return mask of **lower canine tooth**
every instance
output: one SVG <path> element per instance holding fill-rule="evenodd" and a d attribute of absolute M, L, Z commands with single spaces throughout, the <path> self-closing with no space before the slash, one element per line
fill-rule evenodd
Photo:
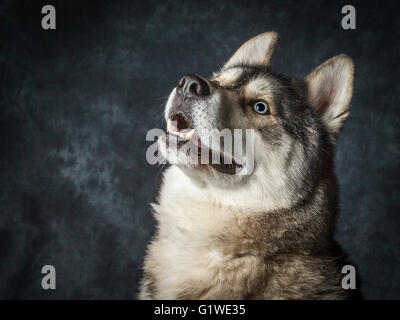
<path fill-rule="evenodd" d="M 171 131 L 172 123 L 172 122 L 169 118 L 167 121 L 167 132 Z"/>

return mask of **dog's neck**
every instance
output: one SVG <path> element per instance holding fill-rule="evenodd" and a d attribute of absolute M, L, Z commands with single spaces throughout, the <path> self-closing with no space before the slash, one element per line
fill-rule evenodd
<path fill-rule="evenodd" d="M 263 254 L 271 254 L 281 250 L 288 250 L 292 249 L 296 251 L 321 246 L 314 243 L 314 239 L 330 238 L 330 224 L 332 212 L 326 209 L 331 207 L 325 184 L 321 184 L 310 197 L 288 207 L 271 209 L 271 205 L 265 205 L 263 199 L 259 199 L 250 191 L 237 195 L 233 192 L 224 198 L 219 198 L 215 191 L 197 185 L 178 168 L 173 166 L 166 171 L 159 198 L 159 203 L 153 206 L 160 225 L 159 232 L 168 234 L 170 239 L 180 242 L 190 241 L 191 245 L 200 246 L 209 246 L 218 243 L 223 250 L 235 255 L 249 252 L 263 248 Z M 305 239 L 303 235 L 307 235 L 310 239 Z"/>

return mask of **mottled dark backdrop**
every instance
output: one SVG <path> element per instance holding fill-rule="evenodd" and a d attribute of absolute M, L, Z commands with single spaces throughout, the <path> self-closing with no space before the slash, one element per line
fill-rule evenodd
<path fill-rule="evenodd" d="M 190 72 L 207 75 L 218 68 L 242 42 L 259 33 L 269 30 L 279 31 L 280 41 L 272 65 L 275 70 L 291 75 L 303 76 L 324 60 L 343 52 L 353 57 L 356 65 L 355 88 L 351 114 L 339 142 L 336 164 L 341 190 L 341 209 L 337 237 L 357 265 L 365 298 L 400 298 L 399 122 L 399 11 L 395 1 L 350 2 L 357 9 L 357 30 L 344 31 L 341 27 L 341 7 L 348 2 L 322 1 L 158 1 L 5 1 L 0 2 L 0 217 L 0 298 L 135 298 L 144 251 L 153 231 L 154 223 L 148 204 L 155 199 L 162 169 L 146 164 L 146 130 L 163 125 L 161 115 L 166 97 L 181 75 Z M 42 4 L 53 4 L 57 11 L 57 28 L 54 32 L 41 30 Z M 46 264 L 55 265 L 57 272 L 57 289 L 52 291 L 41 290 L 41 267 Z"/>

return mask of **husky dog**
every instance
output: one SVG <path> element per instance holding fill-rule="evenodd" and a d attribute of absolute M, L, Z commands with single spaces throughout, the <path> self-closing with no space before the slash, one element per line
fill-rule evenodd
<path fill-rule="evenodd" d="M 337 209 L 336 186 L 333 161 L 335 142 L 348 113 L 353 87 L 354 64 L 349 57 L 342 54 L 327 60 L 303 79 L 292 80 L 270 70 L 269 64 L 278 39 L 276 32 L 267 32 L 250 39 L 239 48 L 218 73 L 207 79 L 194 75 L 185 75 L 170 94 L 165 110 L 168 132 L 164 139 L 158 139 L 161 154 L 173 164 L 166 170 L 157 203 L 152 205 L 159 227 L 147 251 L 139 298 L 144 299 L 337 299 L 346 298 L 345 290 L 341 289 L 340 255 L 333 237 L 334 222 Z M 209 148 L 202 133 L 207 129 L 254 129 L 254 168 L 247 174 L 236 174 L 247 165 L 247 161 L 233 159 L 229 164 L 188 164 L 186 151 L 169 152 L 168 137 L 179 136 L 189 141 L 197 135 L 199 148 Z"/>

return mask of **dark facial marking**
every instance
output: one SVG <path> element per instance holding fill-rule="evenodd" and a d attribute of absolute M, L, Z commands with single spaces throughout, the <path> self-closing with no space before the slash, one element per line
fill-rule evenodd
<path fill-rule="evenodd" d="M 275 148 L 279 148 L 282 144 L 282 130 L 279 124 L 274 124 L 272 125 L 267 125 L 259 128 L 258 130 L 260 133 L 264 141 L 266 141 L 271 147 Z"/>

